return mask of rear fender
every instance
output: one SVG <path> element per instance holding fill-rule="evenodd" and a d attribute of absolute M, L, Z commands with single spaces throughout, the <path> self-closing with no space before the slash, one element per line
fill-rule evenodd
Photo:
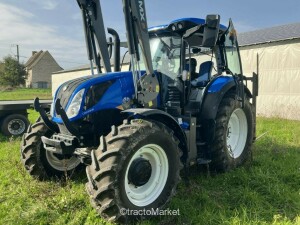
<path fill-rule="evenodd" d="M 201 120 L 215 120 L 219 106 L 222 100 L 226 94 L 230 91 L 231 91 L 235 90 L 236 86 L 236 84 L 232 77 L 228 76 L 220 76 L 211 82 L 207 88 L 206 92 L 204 97 L 200 115 Z M 245 93 L 247 97 L 252 98 L 252 94 L 251 93 L 247 87 L 245 87 Z"/>
<path fill-rule="evenodd" d="M 200 115 L 200 119 L 203 127 L 205 131 L 203 135 L 206 142 L 211 142 L 214 138 L 215 128 L 214 130 L 215 124 L 216 126 L 215 121 L 220 103 L 226 94 L 231 91 L 235 91 L 236 87 L 236 84 L 232 77 L 228 76 L 220 76 L 211 82 L 207 88 L 201 109 Z M 247 87 L 245 87 L 245 94 L 248 98 L 252 98 L 252 94 L 251 93 Z"/>

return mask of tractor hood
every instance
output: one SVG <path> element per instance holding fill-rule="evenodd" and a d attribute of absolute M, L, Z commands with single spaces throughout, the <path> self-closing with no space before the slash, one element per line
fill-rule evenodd
<path fill-rule="evenodd" d="M 60 99 L 61 105 L 66 112 L 70 121 L 74 121 L 82 118 L 89 114 L 100 110 L 116 108 L 123 109 L 123 105 L 131 101 L 134 95 L 134 90 L 132 72 L 115 72 L 113 73 L 101 74 L 93 76 L 87 76 L 68 81 L 61 85 L 56 91 L 52 105 L 52 107 L 57 99 Z M 62 123 L 62 119 L 58 115 L 57 116 L 53 106 L 51 111 L 52 120 L 57 123 Z"/>

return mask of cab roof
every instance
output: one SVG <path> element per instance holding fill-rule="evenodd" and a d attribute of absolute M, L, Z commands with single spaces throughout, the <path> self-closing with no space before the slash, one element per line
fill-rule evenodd
<path fill-rule="evenodd" d="M 172 31 L 172 27 L 176 28 L 176 31 L 180 31 L 183 32 L 195 26 L 200 25 L 204 25 L 205 23 L 205 19 L 197 18 L 183 18 L 175 20 L 172 21 L 168 24 L 151 27 L 147 30 L 151 33 L 158 32 L 162 32 L 162 34 L 165 30 L 167 32 L 174 31 L 173 29 Z M 221 24 L 220 25 L 220 30 L 222 31 L 226 31 L 227 27 Z"/>

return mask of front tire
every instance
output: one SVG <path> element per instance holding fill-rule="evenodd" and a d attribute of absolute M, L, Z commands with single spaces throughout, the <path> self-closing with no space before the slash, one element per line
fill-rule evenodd
<path fill-rule="evenodd" d="M 130 124 L 126 122 L 118 128 L 113 126 L 110 134 L 105 137 L 101 137 L 101 142 L 100 147 L 96 150 L 92 151 L 92 164 L 86 168 L 86 170 L 89 181 L 86 185 L 87 190 L 90 196 L 92 205 L 102 217 L 110 221 L 119 222 L 125 222 L 135 219 L 140 219 L 142 215 L 128 215 L 121 210 L 125 210 L 161 209 L 170 199 L 175 192 L 176 187 L 180 179 L 179 172 L 182 167 L 180 160 L 180 151 L 178 147 L 178 142 L 175 138 L 172 131 L 162 124 L 157 122 L 151 122 L 143 120 L 132 120 Z"/>
<path fill-rule="evenodd" d="M 44 180 L 49 178 L 54 177 L 70 176 L 75 170 L 80 169 L 81 165 L 80 160 L 74 156 L 64 156 L 53 153 L 45 150 L 41 138 L 43 136 L 50 138 L 53 134 L 53 132 L 47 128 L 45 124 L 42 120 L 38 120 L 37 122 L 29 127 L 27 133 L 23 134 L 21 145 L 21 160 L 27 172 L 32 176 L 40 180 Z"/>
<path fill-rule="evenodd" d="M 210 152 L 211 150 L 212 164 L 212 168 L 217 171 L 224 172 L 237 167 L 241 165 L 249 158 L 251 154 L 251 150 L 253 139 L 253 118 L 252 109 L 248 99 L 245 99 L 244 103 L 244 108 L 241 107 L 241 103 L 237 100 L 234 93 L 230 93 L 225 96 L 221 102 L 217 113 L 216 122 L 215 135 L 214 139 L 209 147 Z"/>

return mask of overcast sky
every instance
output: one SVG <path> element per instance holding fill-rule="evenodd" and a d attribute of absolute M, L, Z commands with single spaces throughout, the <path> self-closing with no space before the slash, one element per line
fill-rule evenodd
<path fill-rule="evenodd" d="M 76 0 L 0 0 L 0 59 L 8 54 L 16 56 L 16 44 L 19 45 L 21 62 L 26 62 L 30 56 L 32 51 L 44 50 L 48 50 L 62 67 L 66 69 L 88 63 L 86 53 L 80 10 L 77 4 Z M 227 25 L 229 18 L 232 18 L 238 32 L 243 32 L 291 23 L 300 22 L 300 0 L 287 0 L 283 1 L 271 0 L 201 0 L 146 0 L 148 23 L 149 27 L 161 24 L 166 24 L 175 19 L 185 17 L 192 17 L 205 18 L 206 14 L 220 14 L 222 24 Z M 118 31 L 122 40 L 125 40 L 125 32 L 121 0 L 101 0 L 102 10 L 104 17 L 105 26 L 114 28 Z"/>

